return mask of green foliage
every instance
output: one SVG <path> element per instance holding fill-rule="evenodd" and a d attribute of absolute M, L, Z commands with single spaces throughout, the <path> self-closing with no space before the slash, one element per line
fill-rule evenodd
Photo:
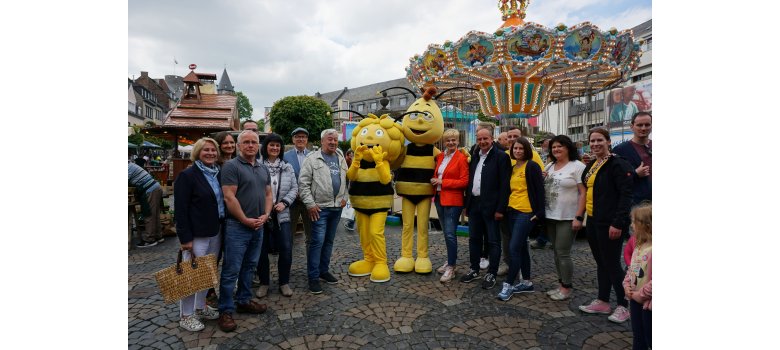
<path fill-rule="evenodd" d="M 338 148 L 341 149 L 344 154 L 346 154 L 347 150 L 351 148 L 350 141 L 348 140 L 346 141 L 339 141 L 338 144 Z"/>
<path fill-rule="evenodd" d="M 303 127 L 309 131 L 309 142 L 314 143 L 319 141 L 321 131 L 328 128 L 332 128 L 332 120 L 328 113 L 331 109 L 326 102 L 311 96 L 289 96 L 276 101 L 273 106 L 270 113 L 270 124 L 273 132 L 279 134 L 287 144 L 292 143 L 292 137 L 290 134 L 296 127 Z"/>
<path fill-rule="evenodd" d="M 477 119 L 483 122 L 486 122 L 491 123 L 495 125 L 497 125 L 497 119 L 492 117 L 489 117 L 483 114 L 484 113 L 480 110 L 477 115 Z"/>
<path fill-rule="evenodd" d="M 158 145 L 164 149 L 172 149 L 173 143 L 169 140 L 153 136 L 147 135 L 142 134 L 144 133 L 137 133 L 128 136 L 128 142 L 133 144 L 140 145 L 145 141 L 149 141 L 150 142 Z"/>
<path fill-rule="evenodd" d="M 128 138 L 128 142 L 136 145 L 140 145 L 144 140 L 143 134 L 139 133 L 134 133 L 136 134 L 129 135 Z"/>
<path fill-rule="evenodd" d="M 238 107 L 239 119 L 242 120 L 251 118 L 253 114 L 253 108 L 247 97 L 239 90 L 236 94 Z M 258 121 L 258 126 L 260 124 Z"/>

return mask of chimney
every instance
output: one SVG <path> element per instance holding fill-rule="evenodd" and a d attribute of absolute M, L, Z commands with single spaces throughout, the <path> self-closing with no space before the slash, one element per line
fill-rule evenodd
<path fill-rule="evenodd" d="M 141 71 L 141 77 L 147 77 L 148 79 L 148 72 L 144 71 Z"/>

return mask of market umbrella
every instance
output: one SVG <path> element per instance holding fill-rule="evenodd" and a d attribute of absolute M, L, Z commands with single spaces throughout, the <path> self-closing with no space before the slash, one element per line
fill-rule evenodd
<path fill-rule="evenodd" d="M 158 145 L 155 144 L 148 141 L 144 141 L 142 145 L 142 148 L 163 148 Z"/>

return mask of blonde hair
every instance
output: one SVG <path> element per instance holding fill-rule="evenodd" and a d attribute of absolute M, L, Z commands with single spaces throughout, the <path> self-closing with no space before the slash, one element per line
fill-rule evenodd
<path fill-rule="evenodd" d="M 192 162 L 194 162 L 199 159 L 199 156 L 206 142 L 210 142 L 215 146 L 217 153 L 217 157 L 219 160 L 220 152 L 219 145 L 216 140 L 208 137 L 205 137 L 200 139 L 194 144 L 192 153 L 190 154 L 190 158 Z"/>
<path fill-rule="evenodd" d="M 635 236 L 636 238 L 636 245 L 637 247 L 645 243 L 652 243 L 652 208 L 650 202 L 643 202 L 633 208 L 631 212 L 631 218 Z"/>
<path fill-rule="evenodd" d="M 459 131 L 456 129 L 454 129 L 450 128 L 452 129 L 447 129 L 442 135 L 442 139 L 445 140 L 448 138 L 455 137 L 453 138 L 459 139 Z"/>

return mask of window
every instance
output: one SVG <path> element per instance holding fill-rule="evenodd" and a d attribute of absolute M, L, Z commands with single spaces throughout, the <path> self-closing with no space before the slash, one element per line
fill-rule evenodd
<path fill-rule="evenodd" d="M 375 111 L 377 108 L 377 103 L 375 102 L 371 102 L 370 105 L 370 110 Z"/>
<path fill-rule="evenodd" d="M 645 39 L 642 49 L 644 51 L 651 51 L 652 49 L 652 37 L 647 37 L 649 38 Z"/>
<path fill-rule="evenodd" d="M 407 104 L 407 97 L 405 96 L 399 98 L 399 106 L 406 106 Z"/>
<path fill-rule="evenodd" d="M 357 111 L 359 112 L 363 112 L 364 106 L 363 104 L 359 104 L 361 105 L 357 105 Z"/>

